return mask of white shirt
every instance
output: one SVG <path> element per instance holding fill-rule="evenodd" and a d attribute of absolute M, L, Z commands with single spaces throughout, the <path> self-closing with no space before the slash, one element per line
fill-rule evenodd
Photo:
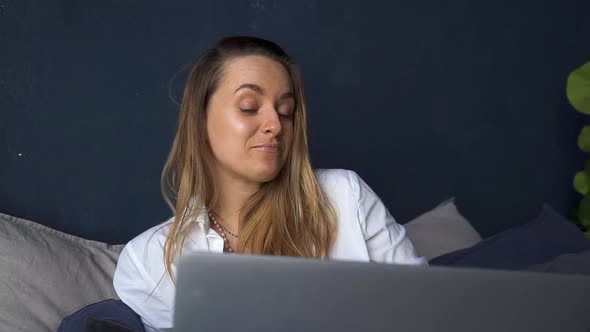
<path fill-rule="evenodd" d="M 337 235 L 329 255 L 330 259 L 354 261 L 423 265 L 427 264 L 426 259 L 417 255 L 412 244 L 406 235 L 404 227 L 396 223 L 380 199 L 360 177 L 353 171 L 338 169 L 318 169 L 315 173 L 321 186 L 333 204 L 338 216 Z M 163 248 L 173 218 L 164 223 L 147 230 L 129 242 L 121 253 L 114 276 L 114 287 L 120 299 L 140 316 L 147 332 L 172 327 L 175 287 L 165 270 Z M 221 236 L 209 227 L 208 215 L 204 213 L 197 217 L 196 226 L 191 229 L 183 247 L 183 253 L 194 251 L 223 252 L 224 242 Z M 176 274 L 176 265 L 171 267 Z"/>

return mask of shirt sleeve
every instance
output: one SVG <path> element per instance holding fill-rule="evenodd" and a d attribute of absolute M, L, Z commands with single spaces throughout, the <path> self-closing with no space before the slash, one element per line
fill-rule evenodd
<path fill-rule="evenodd" d="M 156 331 L 160 328 L 168 328 L 172 327 L 172 310 L 162 296 L 157 288 L 158 284 L 150 275 L 146 266 L 146 261 L 140 260 L 135 249 L 133 241 L 125 246 L 119 257 L 113 280 L 113 284 L 116 292 L 120 299 L 140 316 L 147 332 Z"/>
<path fill-rule="evenodd" d="M 353 191 L 357 199 L 359 219 L 365 240 L 370 260 L 375 262 L 392 263 L 412 265 L 428 265 L 427 260 L 423 257 L 418 256 L 413 245 L 407 235 L 404 227 L 396 222 L 383 203 L 380 199 L 366 183 L 353 171 L 349 171 L 349 177 Z"/>

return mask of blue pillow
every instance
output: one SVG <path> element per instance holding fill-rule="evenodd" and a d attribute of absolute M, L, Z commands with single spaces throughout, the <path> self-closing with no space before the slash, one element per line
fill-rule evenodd
<path fill-rule="evenodd" d="M 551 261 L 539 265 L 535 265 L 526 269 L 529 271 L 565 274 L 583 274 L 590 275 L 590 250 L 580 253 L 566 254 L 562 255 Z"/>
<path fill-rule="evenodd" d="M 579 253 L 590 249 L 590 239 L 586 238 L 576 225 L 562 217 L 551 207 L 545 204 L 540 213 L 534 220 L 526 224 L 512 228 L 488 238 L 474 246 L 449 253 L 432 259 L 429 263 L 432 265 L 517 270 L 523 269 L 552 260 L 563 254 L 570 253 Z"/>
<path fill-rule="evenodd" d="M 56 332 L 101 331 L 99 330 L 112 331 L 124 331 L 145 332 L 141 319 L 135 312 L 120 300 L 111 299 L 88 305 L 64 318 Z"/>

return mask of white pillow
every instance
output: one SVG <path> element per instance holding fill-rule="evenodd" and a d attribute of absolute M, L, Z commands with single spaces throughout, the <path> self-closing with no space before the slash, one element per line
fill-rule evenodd
<path fill-rule="evenodd" d="M 406 229 L 407 233 L 419 255 L 425 257 L 429 260 L 435 257 L 454 251 L 472 246 L 483 240 L 479 234 L 463 216 L 459 213 L 452 197 L 440 204 L 435 208 L 421 215 L 409 222 L 403 225 Z"/>
<path fill-rule="evenodd" d="M 0 213 L 0 331 L 55 331 L 63 317 L 89 304 L 111 298 L 117 298 L 112 285 L 112 279 L 118 256 L 124 245 L 109 245 L 72 236 L 33 222 L 6 215 Z"/>

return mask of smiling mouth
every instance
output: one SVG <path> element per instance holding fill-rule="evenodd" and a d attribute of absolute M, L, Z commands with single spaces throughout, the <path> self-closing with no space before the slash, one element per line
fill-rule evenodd
<path fill-rule="evenodd" d="M 253 149 L 261 151 L 270 152 L 279 152 L 281 149 L 279 145 L 277 144 L 261 144 L 253 147 Z"/>

